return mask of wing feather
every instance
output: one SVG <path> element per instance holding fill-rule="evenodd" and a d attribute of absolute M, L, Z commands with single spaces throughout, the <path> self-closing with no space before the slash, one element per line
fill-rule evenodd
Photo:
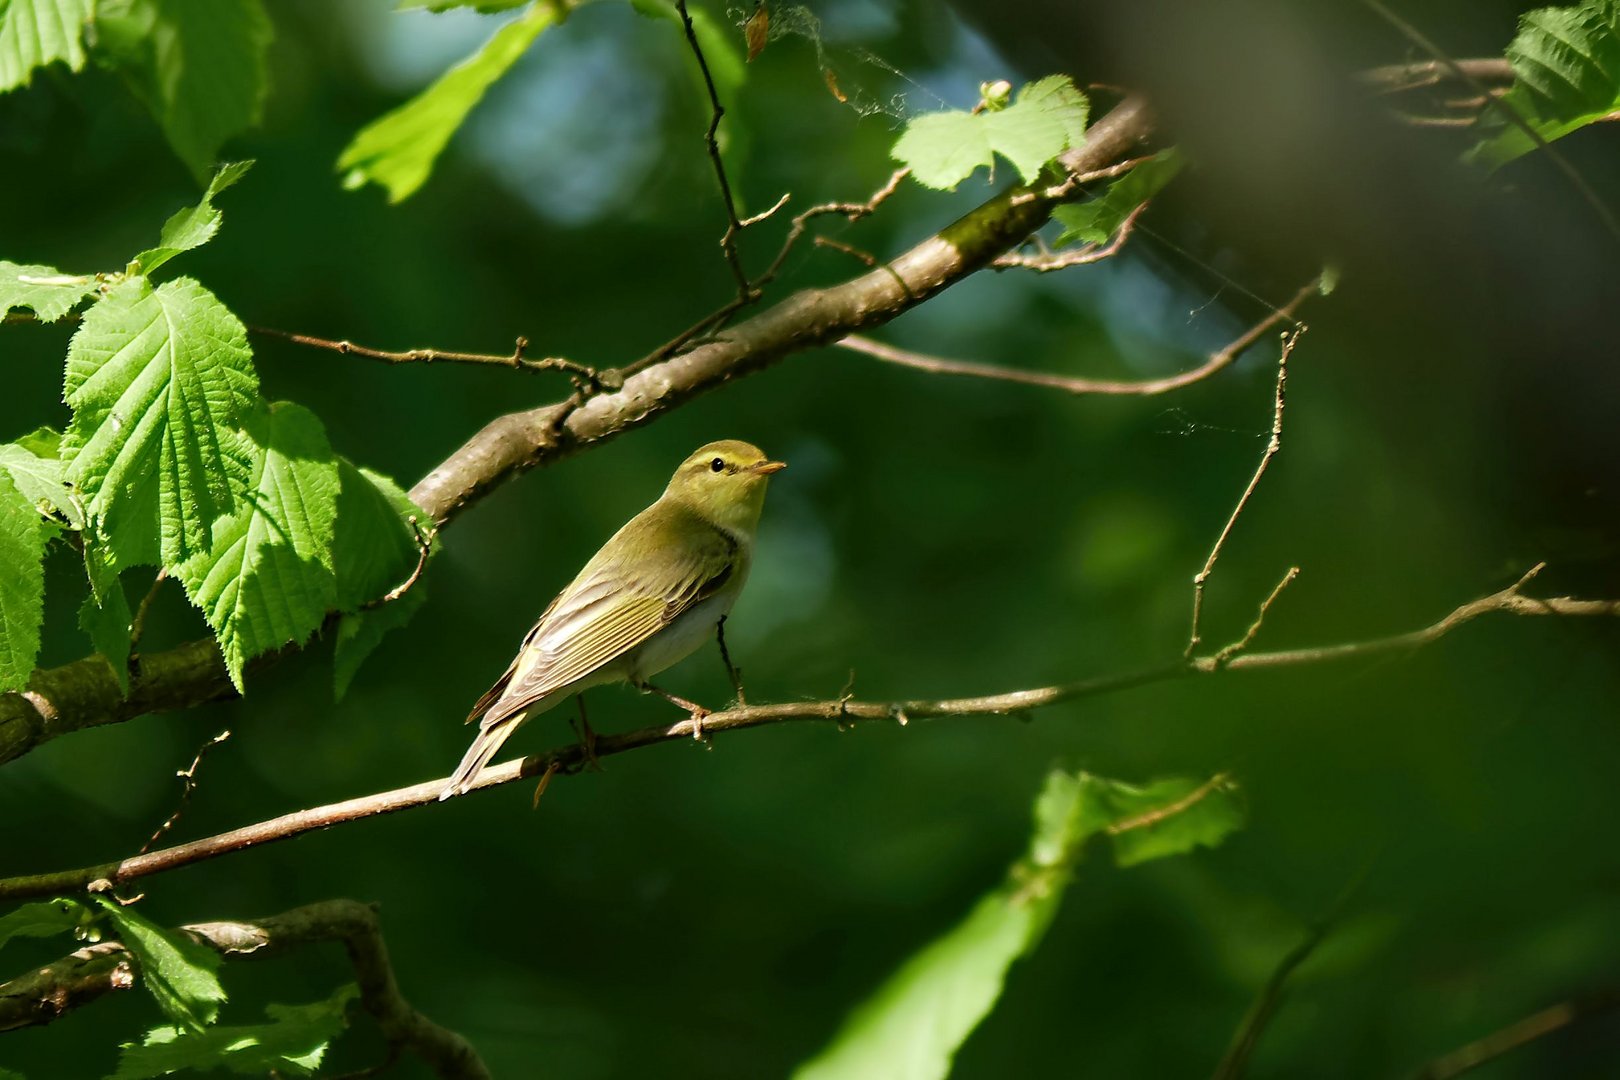
<path fill-rule="evenodd" d="M 644 514 L 631 521 L 583 570 L 543 614 L 505 675 L 477 704 L 468 720 L 480 716 L 486 729 L 596 671 L 648 640 L 684 612 L 722 588 L 736 570 L 737 540 L 699 518 Z M 629 538 L 644 550 L 656 544 L 661 562 L 657 574 L 624 574 L 620 560 L 604 557 L 632 529 L 640 534 Z"/>

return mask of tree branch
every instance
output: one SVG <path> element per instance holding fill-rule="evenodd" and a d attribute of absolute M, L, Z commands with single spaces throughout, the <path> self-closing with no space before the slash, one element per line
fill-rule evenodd
<path fill-rule="evenodd" d="M 330 941 L 342 942 L 354 969 L 362 1008 L 374 1018 L 391 1048 L 402 1047 L 416 1055 L 438 1076 L 452 1080 L 484 1080 L 491 1075 L 472 1047 L 461 1035 L 437 1025 L 410 1005 L 400 992 L 374 907 L 353 900 L 339 899 L 311 904 L 263 919 L 195 924 L 180 929 L 228 960 L 269 958 L 309 944 Z M 72 1010 L 86 1005 L 111 992 L 134 988 L 139 974 L 121 942 L 103 942 L 77 951 L 67 957 L 0 986 L 0 1031 L 53 1022 Z"/>
<path fill-rule="evenodd" d="M 1539 1011 L 1432 1061 L 1417 1073 L 1418 1080 L 1451 1080 L 1533 1041 L 1581 1021 L 1599 1016 L 1620 1008 L 1620 990 L 1612 988 L 1569 1000 Z"/>
<path fill-rule="evenodd" d="M 1511 586 L 1458 607 L 1435 624 L 1402 634 L 1365 641 L 1279 651 L 1197 656 L 1121 674 L 984 696 L 952 699 L 863 702 L 844 696 L 833 700 L 736 707 L 703 717 L 701 730 L 706 734 L 792 722 L 832 722 L 841 726 L 864 722 L 891 722 L 903 725 L 914 719 L 1018 714 L 1045 706 L 1162 681 L 1234 671 L 1296 667 L 1411 651 L 1433 642 L 1481 615 L 1498 611 L 1518 615 L 1575 617 L 1620 616 L 1620 600 L 1528 597 L 1521 591 L 1543 567 L 1540 563 Z M 177 846 L 85 868 L 0 879 L 0 900 L 72 893 L 102 879 L 116 887 L 147 876 L 336 825 L 436 803 L 448 779 L 436 780 L 297 812 Z M 576 742 L 543 754 L 486 768 L 468 790 L 479 790 L 536 777 L 577 772 L 588 761 L 674 740 L 690 740 L 697 729 L 692 718 L 597 738 L 591 751 Z"/>
<path fill-rule="evenodd" d="M 1320 279 L 1313 279 L 1283 306 L 1274 310 L 1232 342 L 1213 353 L 1200 366 L 1172 376 L 1146 380 L 1103 380 L 1027 371 L 970 361 L 955 360 L 896 348 L 861 335 L 850 335 L 837 342 L 837 346 L 884 361 L 934 374 L 985 378 L 1055 389 L 1077 395 L 1090 394 L 1152 396 L 1170 392 L 1201 381 L 1225 369 L 1266 334 L 1280 324 L 1296 325 L 1294 317 L 1301 305 L 1320 290 Z"/>
<path fill-rule="evenodd" d="M 499 485 L 534 467 L 556 461 L 648 423 L 704 393 L 796 354 L 888 321 L 980 269 L 1017 244 L 1044 222 L 1058 201 L 1049 188 L 1036 185 L 1004 191 L 879 269 L 833 287 L 802 290 L 686 352 L 651 364 L 627 377 L 619 389 L 509 414 L 492 421 L 416 484 L 409 494 L 437 526 L 449 522 Z M 96 655 L 59 668 L 36 671 L 26 692 L 0 695 L 0 765 L 60 735 L 157 711 L 187 707 L 233 694 L 215 645 L 209 639 L 145 657 L 127 700 L 106 662 Z M 1123 156 L 1153 131 L 1153 119 L 1144 100 L 1128 97 L 1087 131 L 1085 143 L 1059 159 L 1066 173 L 1079 176 Z"/>

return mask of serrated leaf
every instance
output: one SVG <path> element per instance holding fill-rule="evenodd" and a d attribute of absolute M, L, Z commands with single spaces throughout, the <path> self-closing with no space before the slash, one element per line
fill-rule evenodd
<path fill-rule="evenodd" d="M 200 1030 L 214 1021 L 226 995 L 215 974 L 221 963 L 220 955 L 181 932 L 160 927 L 130 907 L 123 906 L 105 894 L 95 893 L 92 898 L 103 910 L 120 940 L 136 960 L 141 980 L 170 1021 L 193 1030 Z"/>
<path fill-rule="evenodd" d="M 0 469 L 0 692 L 24 689 L 34 669 L 40 643 L 40 629 L 44 613 L 44 585 L 43 556 L 51 528 L 27 496 L 19 490 L 9 473 Z"/>
<path fill-rule="evenodd" d="M 177 255 L 204 245 L 217 233 L 223 215 L 212 204 L 213 198 L 238 181 L 252 165 L 251 160 L 221 165 L 215 173 L 199 203 L 177 212 L 163 225 L 158 246 L 140 253 L 133 261 L 138 272 L 149 274 Z"/>
<path fill-rule="evenodd" d="M 16 487 L 42 514 L 57 513 L 62 515 L 75 530 L 83 527 L 82 515 L 65 481 L 63 464 L 57 455 L 57 449 L 61 436 L 50 429 L 41 429 L 15 443 L 0 445 L 0 470 L 9 474 Z M 48 454 L 39 452 L 46 443 L 40 433 L 48 431 L 52 437 Z"/>
<path fill-rule="evenodd" d="M 976 113 L 954 110 L 920 116 L 910 122 L 893 148 L 892 156 L 911 169 L 913 178 L 927 187 L 950 190 L 982 166 L 993 167 L 995 155 L 1001 155 L 1014 165 L 1025 183 L 1032 182 L 1045 164 L 1083 141 L 1089 109 L 1088 101 L 1067 76 L 1050 76 L 1024 86 L 1011 104 L 999 109 L 986 108 Z"/>
<path fill-rule="evenodd" d="M 1529 125 L 1544 142 L 1551 142 L 1620 110 L 1620 4 L 1612 0 L 1600 0 L 1577 6 L 1537 9 L 1520 16 L 1519 31 L 1505 52 L 1515 74 L 1515 83 L 1501 100 Z M 1496 132 L 1464 155 L 1467 159 L 1493 169 L 1537 148 L 1528 134 L 1493 107 L 1481 115 L 1483 124 Z"/>
<path fill-rule="evenodd" d="M 48 937 L 76 931 L 84 924 L 89 913 L 83 905 L 73 899 L 60 898 L 26 904 L 0 918 L 0 949 L 16 937 Z"/>
<path fill-rule="evenodd" d="M 0 93 L 29 84 L 36 69 L 57 61 L 64 61 L 72 71 L 79 71 L 84 66 L 85 52 L 82 41 L 83 30 L 92 13 L 94 0 L 0 0 Z"/>
<path fill-rule="evenodd" d="M 210 549 L 174 567 L 174 574 L 216 634 L 233 684 L 241 691 L 243 667 L 250 659 L 290 641 L 301 642 L 317 629 L 338 599 L 333 569 L 333 540 L 340 484 L 338 463 L 319 420 L 305 408 L 282 401 L 249 417 L 245 430 L 255 450 L 247 495 L 242 509 L 215 522 Z"/>
<path fill-rule="evenodd" d="M 91 589 L 78 614 L 79 625 L 90 639 L 95 650 L 108 661 L 122 692 L 127 693 L 129 688 L 129 658 L 131 649 L 132 615 L 117 567 L 108 563 L 100 551 L 95 538 L 86 536 L 84 552 L 87 573 Z"/>
<path fill-rule="evenodd" d="M 1079 773 L 1054 771 L 1034 804 L 1035 823 L 1027 855 L 1012 866 L 1004 883 L 981 899 L 962 922 L 908 958 L 874 995 L 858 1006 L 826 1049 L 794 1073 L 795 1080 L 942 1080 L 948 1073 L 958 1048 L 995 1005 L 1012 962 L 1034 949 L 1054 915 L 1088 838 L 1114 831 L 1116 840 L 1150 829 L 1157 834 L 1133 840 L 1131 863 L 1210 841 L 1230 830 L 1221 814 L 1206 810 L 1205 824 L 1172 826 L 1172 822 L 1226 793 L 1213 782 L 1197 799 L 1198 782 L 1166 781 L 1138 787 Z"/>
<path fill-rule="evenodd" d="M 224 1068 L 238 1074 L 259 1077 L 270 1075 L 309 1077 L 318 1067 L 331 1041 L 347 1027 L 346 1008 L 359 995 L 355 984 L 345 984 L 325 1000 L 301 1006 L 267 1005 L 268 1023 L 253 1025 L 222 1026 L 188 1034 L 167 1026 L 148 1032 L 141 1044 L 124 1044 L 117 1071 L 110 1080 L 147 1080 L 185 1070 L 206 1071 Z"/>
<path fill-rule="evenodd" d="M 206 177 L 223 142 L 259 122 L 267 89 L 267 53 L 273 30 L 260 0 L 100 0 L 96 15 L 99 60 L 118 71 L 156 119 L 172 149 L 199 181 Z"/>
<path fill-rule="evenodd" d="M 525 13 L 502 26 L 477 53 L 453 67 L 419 95 L 364 127 L 342 152 L 337 163 L 345 188 L 356 189 L 370 182 L 386 188 L 391 204 L 408 198 L 426 181 L 439 154 L 489 87 L 502 76 L 528 48 L 539 34 L 559 18 L 561 4 L 536 3 Z"/>
<path fill-rule="evenodd" d="M 40 265 L 26 265 L 0 260 L 0 316 L 15 308 L 29 308 L 41 322 L 53 322 L 63 317 L 84 298 L 96 290 L 94 277 L 66 275 L 51 267 Z"/>
<path fill-rule="evenodd" d="M 1146 160 L 1112 182 L 1088 202 L 1058 206 L 1053 212 L 1053 218 L 1064 228 L 1055 243 L 1059 246 L 1079 242 L 1099 244 L 1106 243 L 1138 207 L 1156 194 L 1179 172 L 1182 163 L 1179 153 L 1173 149 L 1167 149 Z"/>
<path fill-rule="evenodd" d="M 88 311 L 69 348 L 64 399 L 75 410 L 61 447 L 67 478 L 82 498 L 88 520 L 109 540 L 108 555 L 122 568 L 144 563 L 172 565 L 208 548 L 213 520 L 235 508 L 238 494 L 245 489 L 251 450 L 238 425 L 257 400 L 257 381 L 242 323 L 206 289 L 190 278 L 179 278 L 152 289 L 144 279 L 132 279 L 117 286 Z"/>

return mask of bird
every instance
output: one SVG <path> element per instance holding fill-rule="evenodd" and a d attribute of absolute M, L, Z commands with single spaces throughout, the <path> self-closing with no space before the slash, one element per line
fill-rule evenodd
<path fill-rule="evenodd" d="M 504 674 L 473 706 L 466 722 L 480 721 L 479 732 L 439 796 L 441 801 L 466 792 L 507 739 L 527 720 L 589 687 L 622 680 L 659 695 L 688 710 L 700 724 L 701 708 L 651 685 L 647 680 L 695 652 L 725 619 L 747 579 L 769 477 L 787 467 L 785 462 L 771 460 L 757 447 L 741 440 L 722 440 L 703 445 L 680 464 L 661 496 L 614 534 L 542 613 Z"/>

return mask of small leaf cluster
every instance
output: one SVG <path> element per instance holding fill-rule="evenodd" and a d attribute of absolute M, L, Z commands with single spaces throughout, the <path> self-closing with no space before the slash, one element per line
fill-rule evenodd
<path fill-rule="evenodd" d="M 28 904 L 0 918 L 0 949 L 16 937 L 48 937 L 70 933 L 81 940 L 100 941 L 104 931 L 116 938 L 131 955 L 139 983 L 146 988 L 168 1022 L 149 1031 L 140 1042 L 124 1044 L 117 1069 L 109 1080 L 142 1080 L 188 1070 L 224 1069 L 247 1076 L 279 1075 L 297 1077 L 313 1076 L 332 1040 L 347 1027 L 346 1009 L 359 993 L 354 984 L 344 984 L 325 1000 L 299 1006 L 269 1005 L 265 1023 L 246 1025 L 216 1025 L 227 995 L 218 977 L 221 956 L 185 932 L 162 927 L 103 892 L 83 900 L 64 898 Z"/>
<path fill-rule="evenodd" d="M 339 686 L 346 686 L 359 662 L 386 630 L 406 619 L 421 597 L 366 626 L 360 610 L 406 577 L 420 552 L 410 517 L 427 518 L 390 479 L 354 465 L 333 451 L 320 420 L 302 405 L 262 400 L 247 334 L 240 320 L 206 286 L 187 276 L 156 282 L 152 273 L 213 238 L 222 221 L 214 200 L 246 172 L 246 163 L 219 168 L 199 202 L 170 217 L 154 246 L 135 255 L 122 272 L 75 276 L 47 267 L 0 262 L 0 310 L 26 309 L 42 320 L 60 319 L 89 298 L 67 352 L 63 396 L 73 413 L 64 433 L 41 428 L 0 450 L 0 691 L 26 686 L 37 655 L 44 604 L 43 558 L 49 541 L 63 535 L 82 553 L 89 589 L 79 622 L 127 690 L 132 617 L 121 576 L 134 567 L 156 566 L 179 581 L 219 641 L 229 676 L 240 691 L 247 662 L 288 642 L 303 642 L 337 611 L 353 623 L 340 635 Z"/>

